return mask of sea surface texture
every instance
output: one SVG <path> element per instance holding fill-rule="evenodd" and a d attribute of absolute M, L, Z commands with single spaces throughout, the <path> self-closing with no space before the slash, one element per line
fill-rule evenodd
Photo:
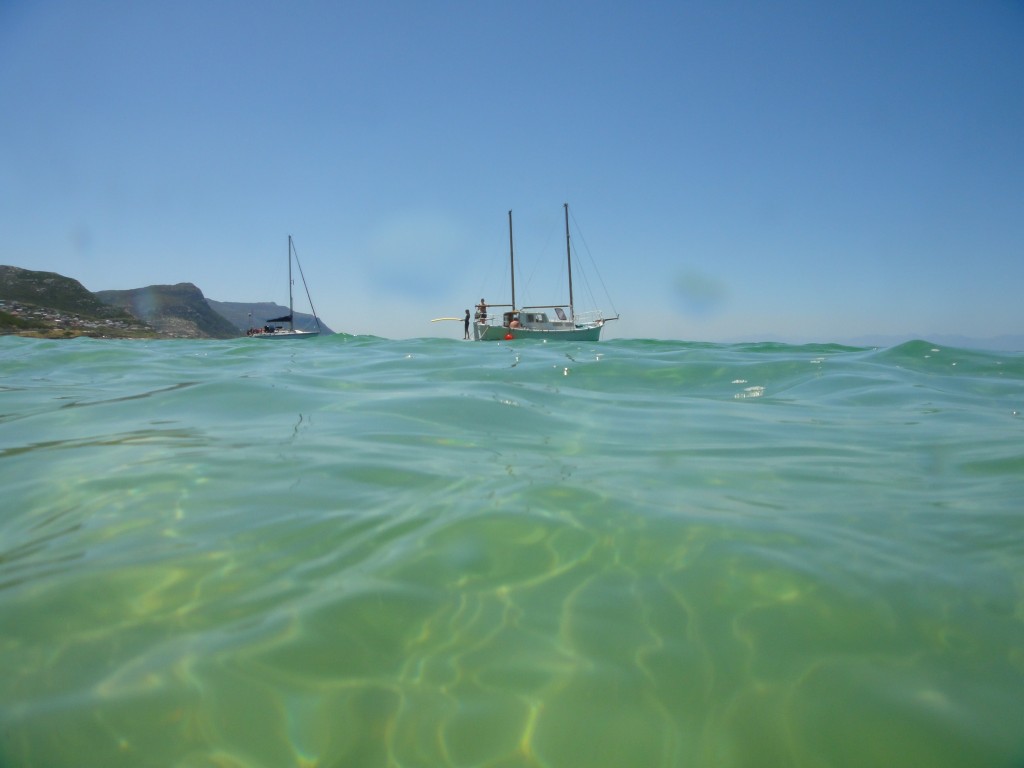
<path fill-rule="evenodd" d="M 244 768 L 415 767 L 573 768 L 926 766 L 1022 768 L 1024 756 L 1024 355 L 944 348 L 922 341 L 887 349 L 621 340 L 587 344 L 394 341 L 341 335 L 301 341 L 0 340 L 0 767 Z"/>

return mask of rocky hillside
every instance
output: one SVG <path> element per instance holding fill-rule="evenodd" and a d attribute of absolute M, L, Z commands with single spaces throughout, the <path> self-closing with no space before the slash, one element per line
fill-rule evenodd
<path fill-rule="evenodd" d="M 0 266 L 0 299 L 19 302 L 29 305 L 42 306 L 58 311 L 99 318 L 124 317 L 126 313 L 103 302 L 76 280 L 51 272 L 34 271 L 11 266 Z"/>
<path fill-rule="evenodd" d="M 180 283 L 175 285 L 156 285 L 138 289 L 97 291 L 95 296 L 104 303 L 123 309 L 135 317 L 150 324 L 164 336 L 179 338 L 231 338 L 241 335 L 239 329 L 211 308 L 200 289 L 191 283 Z"/>
<path fill-rule="evenodd" d="M 152 337 L 160 335 L 153 328 L 121 308 L 105 304 L 76 280 L 55 273 L 22 269 L 17 267 L 0 265 L 0 333 L 10 333 L 57 338 L 64 338 L 84 335 L 100 337 Z"/>
<path fill-rule="evenodd" d="M 220 302 L 206 299 L 200 289 L 192 283 L 157 285 L 128 290 L 107 290 L 91 293 L 76 280 L 54 273 L 0 265 L 0 334 L 15 334 L 61 338 L 83 335 L 116 338 L 229 338 L 243 336 L 251 325 L 261 326 L 270 319 L 287 314 L 287 308 L 270 302 L 254 303 Z M 304 330 L 317 330 L 316 322 L 312 315 L 295 312 L 295 327 Z M 320 331 L 324 334 L 334 333 L 321 322 Z"/>

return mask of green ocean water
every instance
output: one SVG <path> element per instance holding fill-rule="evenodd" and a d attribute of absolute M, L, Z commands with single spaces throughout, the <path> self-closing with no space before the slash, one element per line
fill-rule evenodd
<path fill-rule="evenodd" d="M 617 767 L 722 766 L 1024 766 L 1024 354 L 951 349 L 915 341 L 891 349 L 634 341 L 570 344 L 397 341 L 339 336 L 301 341 L 0 341 L 0 766 L 234 768 L 369 766 Z"/>

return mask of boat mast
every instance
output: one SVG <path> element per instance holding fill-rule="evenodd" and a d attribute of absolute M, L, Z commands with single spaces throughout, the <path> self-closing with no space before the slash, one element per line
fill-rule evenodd
<path fill-rule="evenodd" d="M 510 259 L 511 279 L 511 297 L 512 309 L 514 312 L 516 308 L 515 291 L 514 260 L 513 238 L 512 227 L 512 211 L 508 210 L 509 224 Z"/>
<path fill-rule="evenodd" d="M 574 311 L 573 287 L 572 280 L 571 255 L 569 227 L 569 220 L 568 203 L 564 203 L 565 215 L 565 225 L 567 253 L 568 280 L 570 319 L 575 320 Z"/>
<path fill-rule="evenodd" d="M 292 236 L 288 235 L 288 257 L 289 287 L 289 330 L 294 332 L 293 307 L 293 284 L 291 264 L 292 262 Z"/>

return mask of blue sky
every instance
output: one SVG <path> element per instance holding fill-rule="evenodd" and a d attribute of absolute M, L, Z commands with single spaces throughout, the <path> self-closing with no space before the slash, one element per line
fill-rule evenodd
<path fill-rule="evenodd" d="M 562 300 L 563 202 L 570 203 L 577 260 L 598 304 L 623 316 L 605 336 L 721 341 L 766 339 L 840 341 L 870 336 L 923 337 L 957 334 L 981 339 L 1024 332 L 1024 7 L 1019 1 L 781 2 L 321 2 L 1 0 L 0 16 L 0 263 L 74 276 L 92 291 L 192 281 L 212 300 L 287 302 L 286 235 L 293 234 L 317 311 L 337 331 L 399 338 L 462 335 L 457 323 L 429 323 L 433 317 L 459 315 L 482 296 L 492 303 L 508 301 L 508 209 L 514 212 L 519 304 Z"/>

